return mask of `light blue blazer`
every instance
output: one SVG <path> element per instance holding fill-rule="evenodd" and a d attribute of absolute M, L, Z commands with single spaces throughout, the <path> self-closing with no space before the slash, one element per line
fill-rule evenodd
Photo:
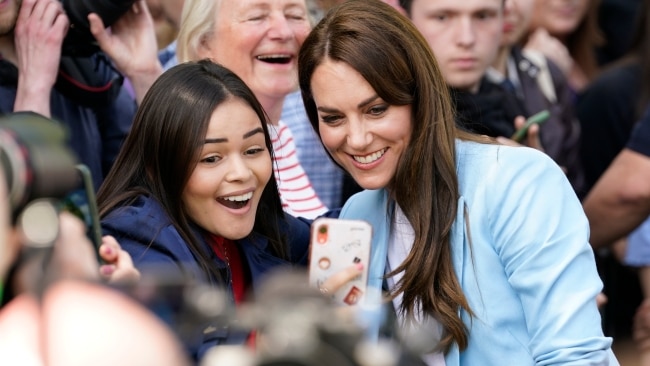
<path fill-rule="evenodd" d="M 456 146 L 457 171 L 460 188 L 457 217 L 452 228 L 452 259 L 455 272 L 475 317 L 471 317 L 463 310 L 460 315 L 469 330 L 469 346 L 461 353 L 455 345 L 445 356 L 446 366 L 563 365 L 619 365 L 611 350 L 612 339 L 603 335 L 600 316 L 595 298 L 603 286 L 597 272 L 593 252 L 588 242 L 590 228 L 580 203 L 561 169 L 546 155 L 533 149 L 457 141 Z M 362 191 L 350 198 L 342 210 L 340 217 L 368 220 L 373 226 L 374 232 L 370 269 L 370 286 L 380 288 L 386 264 L 386 249 L 389 236 L 390 219 L 389 201 L 385 190 Z"/>

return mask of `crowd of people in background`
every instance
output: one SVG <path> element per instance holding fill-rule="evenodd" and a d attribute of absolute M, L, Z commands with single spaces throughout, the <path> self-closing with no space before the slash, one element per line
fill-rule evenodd
<path fill-rule="evenodd" d="M 242 343 L 254 349 L 262 330 L 225 328 L 204 319 L 187 321 L 183 330 L 171 313 L 184 311 L 175 303 L 164 312 L 133 298 L 145 279 L 160 277 L 226 291 L 228 306 L 239 308 L 256 297 L 265 276 L 280 268 L 307 268 L 311 222 L 318 217 L 365 220 L 373 224 L 372 260 L 337 273 L 318 289 L 326 296 L 368 267 L 370 291 L 367 300 L 384 304 L 397 327 L 429 328 L 427 347 L 417 349 L 425 365 L 501 365 L 515 359 L 520 364 L 559 363 L 618 364 L 611 347 L 620 339 L 634 338 L 643 366 L 650 366 L 650 65 L 650 0 L 135 0 L 112 20 L 102 6 L 85 8 L 57 0 L 6 0 L 0 3 L 0 118 L 28 111 L 65 126 L 67 147 L 91 172 L 104 237 L 96 259 L 79 220 L 63 213 L 56 218 L 58 237 L 51 242 L 45 270 L 20 269 L 36 262 L 7 199 L 0 208 L 0 296 L 0 357 L 22 363 L 81 364 L 103 348 L 126 347 L 131 341 L 143 351 L 113 354 L 134 364 L 199 364 L 213 348 Z M 84 303 L 105 298 L 104 326 L 114 339 L 107 341 L 82 336 L 84 346 L 71 346 L 94 314 L 67 310 L 63 304 Z M 76 315 L 75 329 L 54 343 L 55 325 Z M 5 167 L 0 191 L 5 198 L 15 176 Z M 527 118 L 548 111 L 547 119 L 528 127 Z M 49 278 L 26 281 L 22 273 Z M 514 133 L 526 127 L 523 139 L 513 140 Z M 128 322 L 132 334 L 114 325 Z M 82 19 L 70 9 L 86 11 Z"/>

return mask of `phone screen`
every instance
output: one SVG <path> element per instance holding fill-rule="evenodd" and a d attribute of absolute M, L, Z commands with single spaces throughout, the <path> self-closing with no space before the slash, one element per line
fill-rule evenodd
<path fill-rule="evenodd" d="M 99 247 L 102 241 L 102 235 L 97 206 L 93 182 L 90 171 L 87 166 L 80 164 L 75 166 L 80 178 L 80 185 L 61 200 L 62 209 L 75 215 L 84 222 L 86 229 L 86 234 L 89 239 L 93 243 L 98 260 L 102 262 L 99 252 Z"/>

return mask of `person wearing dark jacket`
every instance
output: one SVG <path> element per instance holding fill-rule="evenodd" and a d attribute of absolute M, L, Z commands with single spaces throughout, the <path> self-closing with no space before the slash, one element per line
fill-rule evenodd
<path fill-rule="evenodd" d="M 539 138 L 544 151 L 559 165 L 563 168 L 576 193 L 581 197 L 585 194 L 584 173 L 580 157 L 580 143 L 581 131 L 574 107 L 573 93 L 566 78 L 558 66 L 542 54 L 536 51 L 522 48 L 519 44 L 529 27 L 534 5 L 533 0 L 504 0 L 504 21 L 502 38 L 496 60 L 487 71 L 488 78 L 494 83 L 504 86 L 507 91 L 514 95 L 524 110 L 523 115 L 529 117 L 544 110 L 549 112 L 549 119 L 539 127 Z"/>
<path fill-rule="evenodd" d="M 0 11 L 0 18 L 11 20 L 0 23 L 0 115 L 21 111 L 32 111 L 53 119 L 65 126 L 69 146 L 75 153 L 80 162 L 87 165 L 97 188 L 110 168 L 129 129 L 137 107 L 134 99 L 122 84 L 123 78 L 115 69 L 108 58 L 98 49 L 83 55 L 72 54 L 66 38 L 70 21 L 65 13 L 61 2 L 56 0 L 9 0 Z M 73 47 L 82 48 L 85 44 L 78 44 Z"/>
<path fill-rule="evenodd" d="M 399 3 L 413 23 L 424 36 L 435 55 L 446 83 L 449 87 L 456 112 L 456 121 L 458 126 L 468 131 L 493 137 L 509 138 L 524 122 L 525 110 L 517 98 L 500 85 L 493 83 L 487 79 L 486 72 L 496 58 L 502 31 L 504 5 L 502 0 L 466 3 L 456 2 L 408 0 L 400 0 Z M 539 148 L 539 141 L 537 135 L 539 128 L 535 127 L 529 130 L 526 141 L 529 146 Z"/>
<path fill-rule="evenodd" d="M 144 98 L 129 134 L 113 168 L 98 193 L 98 202 L 104 233 L 112 235 L 132 257 L 135 265 L 145 276 L 152 267 L 163 267 L 166 275 L 174 275 L 223 290 L 229 295 L 231 305 L 236 306 L 244 302 L 247 294 L 255 291 L 264 275 L 274 268 L 306 264 L 309 241 L 310 221 L 295 218 L 283 212 L 272 165 L 273 151 L 265 113 L 252 92 L 240 78 L 227 69 L 208 60 L 180 64 L 167 71 L 153 84 Z M 250 335 L 244 331 L 224 328 L 207 321 L 196 325 L 191 333 L 183 338 L 194 360 L 200 360 L 209 348 L 217 344 L 243 344 Z"/>

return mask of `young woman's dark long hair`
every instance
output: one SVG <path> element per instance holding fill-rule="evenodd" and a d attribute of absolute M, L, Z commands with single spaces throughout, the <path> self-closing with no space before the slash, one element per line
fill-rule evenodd
<path fill-rule="evenodd" d="M 196 165 L 212 114 L 219 105 L 232 98 L 238 98 L 247 103 L 256 113 L 264 131 L 266 147 L 271 154 L 270 165 L 273 160 L 273 151 L 264 111 L 252 92 L 240 78 L 224 67 L 207 60 L 180 64 L 162 74 L 151 87 L 144 98 L 135 117 L 131 130 L 111 170 L 100 188 L 97 197 L 101 218 L 122 207 L 130 205 L 141 195 L 152 197 L 162 206 L 179 234 L 189 247 L 206 274 L 210 273 L 217 278 L 221 278 L 220 273 L 201 243 L 204 238 L 196 237 L 197 225 L 191 222 L 181 199 L 183 191 Z M 267 238 L 272 251 L 281 258 L 288 258 L 288 249 L 279 231 L 279 223 L 284 217 L 276 181 L 272 176 L 264 189 L 257 211 L 253 232 Z"/>
<path fill-rule="evenodd" d="M 331 10 L 306 39 L 299 53 L 299 81 L 307 113 L 313 128 L 318 132 L 318 116 L 311 90 L 311 80 L 315 69 L 327 59 L 346 63 L 360 73 L 383 100 L 392 105 L 412 105 L 412 127 L 411 140 L 402 157 L 388 189 L 392 197 L 403 211 L 416 233 L 413 247 L 405 261 L 388 276 L 404 271 L 404 275 L 392 295 L 403 293 L 403 301 L 400 311 L 409 316 L 415 314 L 420 305 L 425 313 L 431 314 L 441 323 L 445 330 L 440 346 L 447 351 L 454 341 L 462 351 L 468 344 L 467 330 L 459 314 L 460 308 L 473 315 L 453 268 L 451 254 L 451 228 L 456 216 L 459 188 L 455 162 L 455 138 L 475 139 L 456 129 L 449 92 L 429 45 L 409 20 L 387 4 L 380 1 L 349 1 Z"/>

